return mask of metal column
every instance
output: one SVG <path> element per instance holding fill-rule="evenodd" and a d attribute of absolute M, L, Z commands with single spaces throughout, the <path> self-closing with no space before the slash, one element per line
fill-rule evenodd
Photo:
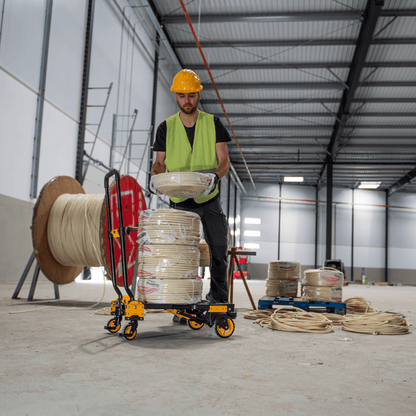
<path fill-rule="evenodd" d="M 44 103 L 45 95 L 46 80 L 48 56 L 50 34 L 52 13 L 53 0 L 47 0 L 46 4 L 45 17 L 43 40 L 42 49 L 40 74 L 39 89 L 38 94 L 36 116 L 33 153 L 32 162 L 30 197 L 35 199 L 37 195 L 40 151 Z"/>
<path fill-rule="evenodd" d="M 85 133 L 87 112 L 88 90 L 89 84 L 90 66 L 92 43 L 93 27 L 95 0 L 88 0 L 88 7 L 86 25 L 85 35 L 84 52 L 83 69 L 81 93 L 80 110 L 78 135 L 75 179 L 82 183 L 83 177 L 83 161 L 84 151 Z"/>
<path fill-rule="evenodd" d="M 351 264 L 350 281 L 353 282 L 354 280 L 354 201 L 355 203 L 354 189 L 352 189 L 352 206 L 351 233 Z"/>
<path fill-rule="evenodd" d="M 319 207 L 319 203 L 318 199 L 319 197 L 319 193 L 318 186 L 316 186 L 316 194 L 315 201 L 316 199 L 315 216 L 315 267 L 314 265 L 315 269 L 319 266 L 317 264 L 318 262 L 318 223 Z"/>
<path fill-rule="evenodd" d="M 229 172 L 228 175 L 228 185 L 227 202 L 227 223 L 229 220 L 230 211 L 231 201 L 230 195 L 231 191 L 231 176 Z"/>
<path fill-rule="evenodd" d="M 278 252 L 277 259 L 280 260 L 280 246 L 281 228 L 281 206 L 282 188 L 282 184 L 279 184 L 279 199 L 278 218 Z"/>
<path fill-rule="evenodd" d="M 389 225 L 388 216 L 388 206 L 389 190 L 387 190 L 386 193 L 386 201 L 385 206 L 386 204 L 385 219 L 385 282 L 388 282 L 388 223 Z"/>
<path fill-rule="evenodd" d="M 326 221 L 326 260 L 330 260 L 332 256 L 332 210 L 333 188 L 333 163 L 332 158 L 327 164 L 327 191 L 326 212 L 327 216 Z"/>
<path fill-rule="evenodd" d="M 233 243 L 233 247 L 237 246 L 236 245 L 236 226 L 237 208 L 237 193 L 238 191 L 237 184 L 235 184 L 234 189 L 234 224 L 233 229 L 234 227 Z"/>
<path fill-rule="evenodd" d="M 150 189 L 151 169 L 154 162 L 153 157 L 153 148 L 155 133 L 155 123 L 156 115 L 157 95 L 158 79 L 159 65 L 159 53 L 160 37 L 157 31 L 156 38 L 156 43 L 154 63 L 153 82 L 152 104 L 151 121 L 151 125 L 149 153 L 149 157 L 147 185 L 148 189 Z M 149 204 L 151 195 L 149 191 Z"/>

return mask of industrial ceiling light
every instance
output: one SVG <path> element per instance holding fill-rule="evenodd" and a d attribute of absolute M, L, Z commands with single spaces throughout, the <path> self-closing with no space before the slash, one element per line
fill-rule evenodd
<path fill-rule="evenodd" d="M 284 178 L 284 182 L 303 182 L 304 180 L 304 178 L 302 177 L 289 177 L 285 176 Z"/>
<path fill-rule="evenodd" d="M 381 183 L 382 182 L 375 182 L 367 181 L 369 182 L 363 181 L 362 181 L 358 187 L 360 189 L 375 189 L 379 187 Z"/>

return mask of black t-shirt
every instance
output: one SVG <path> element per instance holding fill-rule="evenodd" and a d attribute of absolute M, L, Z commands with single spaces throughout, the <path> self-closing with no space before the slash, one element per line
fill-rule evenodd
<path fill-rule="evenodd" d="M 159 151 L 166 152 L 166 140 L 167 130 L 166 119 L 158 127 L 156 134 L 155 142 L 153 146 L 153 151 Z M 214 116 L 214 120 L 216 136 L 216 143 L 225 142 L 230 142 L 231 138 L 228 132 L 219 118 Z M 194 139 L 196 122 L 193 127 L 188 127 L 184 126 L 192 149 Z"/>
<path fill-rule="evenodd" d="M 153 146 L 153 151 L 157 151 L 166 152 L 166 142 L 167 130 L 166 119 L 158 127 L 156 134 L 155 142 Z M 219 118 L 214 116 L 214 120 L 216 136 L 216 143 L 225 142 L 230 142 L 231 138 L 228 132 Z M 215 197 L 204 203 L 199 204 L 192 199 L 188 199 L 184 201 L 177 204 L 176 205 L 183 207 L 193 208 L 200 207 L 215 200 L 219 197 L 219 192 Z M 193 127 L 188 127 L 184 126 L 187 134 L 188 139 L 192 149 L 193 145 L 195 132 L 196 122 Z M 171 200 L 171 206 L 176 206 Z"/>

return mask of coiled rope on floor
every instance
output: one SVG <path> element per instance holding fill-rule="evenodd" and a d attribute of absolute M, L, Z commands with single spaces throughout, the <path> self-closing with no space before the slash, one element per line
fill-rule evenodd
<path fill-rule="evenodd" d="M 255 319 L 255 322 L 261 326 L 267 325 L 268 328 L 275 330 L 290 332 L 324 333 L 332 332 L 333 328 L 333 325 L 331 321 L 321 313 L 310 313 L 296 307 L 285 307 L 283 308 L 276 309 L 269 315 L 270 311 L 257 311 L 258 315 L 253 313 L 254 311 L 244 314 L 244 317 L 248 319 Z"/>
<path fill-rule="evenodd" d="M 380 310 L 375 308 L 371 307 L 371 302 L 367 300 L 362 297 L 353 297 L 346 299 L 344 303 L 346 304 L 347 312 L 347 314 L 369 314 L 376 313 L 376 314 L 380 313 Z"/>
<path fill-rule="evenodd" d="M 369 334 L 380 335 L 399 335 L 408 333 L 410 324 L 399 314 L 376 314 L 372 315 L 366 315 L 350 317 L 342 322 L 342 329 L 346 331 Z"/>
<path fill-rule="evenodd" d="M 204 192 L 208 190 L 212 180 L 212 176 L 198 172 L 167 172 L 152 176 L 151 181 L 151 186 L 156 190 L 165 195 L 182 198 L 192 198 L 201 196 Z"/>

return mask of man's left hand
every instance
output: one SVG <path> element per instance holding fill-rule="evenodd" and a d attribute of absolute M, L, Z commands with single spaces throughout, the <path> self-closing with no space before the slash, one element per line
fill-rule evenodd
<path fill-rule="evenodd" d="M 213 177 L 211 181 L 211 183 L 208 189 L 207 195 L 208 194 L 210 194 L 215 191 L 216 187 L 218 184 L 220 179 L 217 173 L 213 173 L 212 175 Z"/>

